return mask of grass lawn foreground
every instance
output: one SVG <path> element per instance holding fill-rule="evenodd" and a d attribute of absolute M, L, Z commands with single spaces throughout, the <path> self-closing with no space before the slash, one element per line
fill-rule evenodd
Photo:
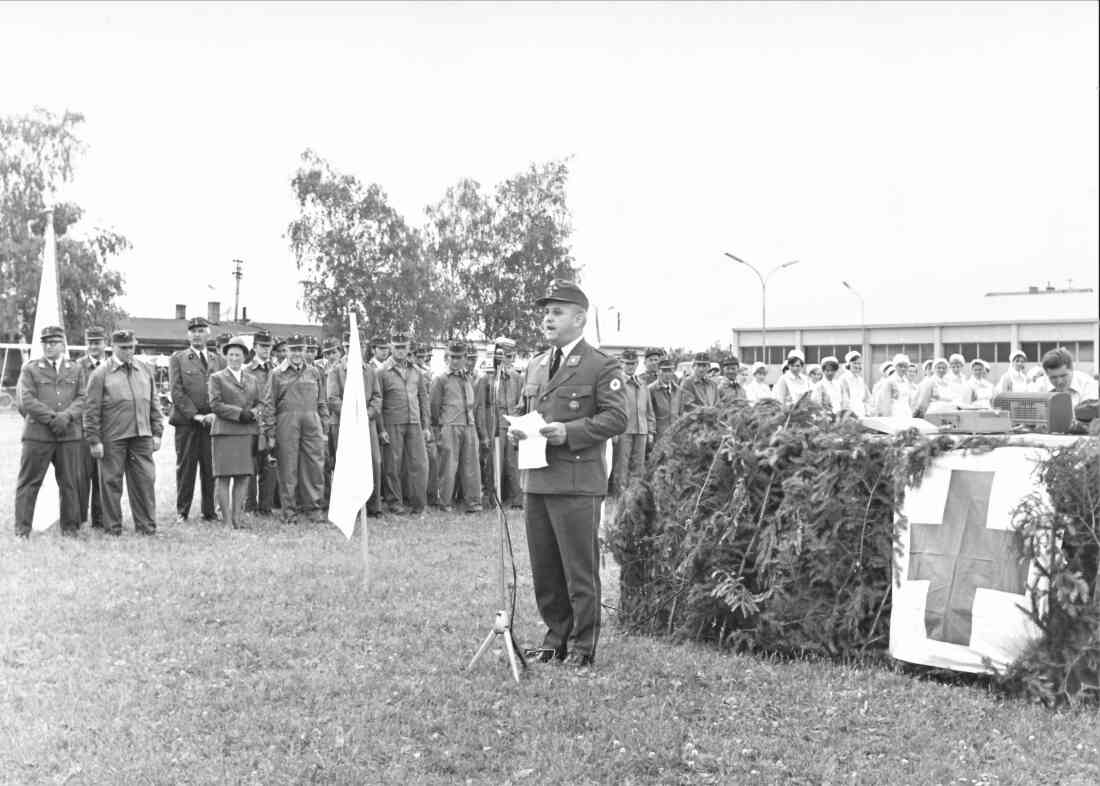
<path fill-rule="evenodd" d="M 1099 784 L 1100 718 L 1094 710 L 1057 712 L 1000 697 L 979 683 L 955 685 L 915 677 L 896 669 L 766 660 L 624 635 L 607 611 L 597 669 L 583 677 L 556 666 L 533 665 L 520 686 L 513 685 L 500 649 L 471 672 L 463 671 L 497 610 L 495 517 L 433 514 L 422 520 L 391 517 L 372 521 L 373 585 L 363 589 L 358 540 L 349 544 L 333 526 L 262 523 L 255 529 L 230 533 L 218 525 L 173 523 L 173 450 L 170 430 L 158 457 L 158 537 L 141 539 L 128 527 L 119 540 L 88 534 L 70 541 L 52 532 L 23 544 L 11 536 L 20 421 L 5 411 L 0 420 L 0 784 L 384 784 L 607 784 L 781 783 L 786 784 Z M 521 517 L 511 516 L 520 574 L 516 627 L 521 646 L 537 643 L 543 631 L 534 608 Z M 613 564 L 604 571 L 605 602 L 614 607 L 618 588 Z"/>

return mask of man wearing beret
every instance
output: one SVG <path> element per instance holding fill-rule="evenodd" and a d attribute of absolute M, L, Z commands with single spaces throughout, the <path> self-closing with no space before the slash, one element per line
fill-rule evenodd
<path fill-rule="evenodd" d="M 87 439 L 82 439 L 82 459 L 83 469 L 80 494 L 81 514 L 81 521 L 90 521 L 92 529 L 102 529 L 102 513 L 98 467 L 98 462 L 92 457 Z M 86 353 L 77 361 L 84 371 L 85 381 L 90 380 L 91 375 L 106 359 L 105 347 L 107 338 L 105 328 L 98 326 L 90 326 L 85 331 Z"/>
<path fill-rule="evenodd" d="M 627 422 L 626 431 L 614 439 L 613 468 L 610 485 L 610 494 L 617 495 L 624 491 L 632 478 L 641 476 L 644 471 L 645 459 L 647 447 L 652 444 L 655 433 L 655 417 L 650 405 L 648 389 L 636 375 L 638 360 L 636 351 L 628 348 L 622 352 L 620 358 L 625 380 L 623 388 Z"/>
<path fill-rule="evenodd" d="M 693 375 L 683 382 L 681 390 L 682 408 L 684 415 L 698 408 L 717 406 L 719 398 L 719 389 L 716 381 L 710 375 L 710 361 L 708 353 L 698 353 L 694 356 L 693 365 Z"/>
<path fill-rule="evenodd" d="M 81 420 L 84 406 L 86 381 L 83 367 L 67 358 L 64 332 L 59 326 L 47 326 L 40 333 L 44 356 L 24 363 L 19 381 L 20 410 L 24 416 L 20 465 L 15 498 L 15 535 L 29 538 L 38 493 L 49 466 L 53 464 L 60 497 L 60 527 L 63 535 L 74 536 L 81 523 L 80 495 L 83 471 L 81 450 L 83 433 Z"/>
<path fill-rule="evenodd" d="M 274 369 L 270 374 L 263 399 L 261 432 L 266 438 L 268 446 L 276 452 L 283 517 L 289 522 L 297 522 L 300 516 L 323 517 L 322 497 L 324 492 L 324 460 L 326 448 L 326 427 L 329 414 L 325 382 L 317 366 L 305 360 L 306 337 L 294 334 L 287 341 L 289 353 L 287 361 Z"/>
<path fill-rule="evenodd" d="M 173 405 L 169 421 L 175 430 L 176 464 L 176 522 L 186 521 L 189 515 L 194 493 L 196 470 L 200 477 L 201 513 L 204 520 L 211 521 L 216 520 L 210 429 L 215 417 L 210 408 L 208 390 L 209 376 L 222 368 L 222 359 L 207 349 L 209 322 L 198 316 L 188 323 L 189 348 L 175 352 L 168 363 Z"/>
<path fill-rule="evenodd" d="M 566 660 L 567 664 L 580 669 L 589 667 L 595 658 L 599 636 L 601 595 L 598 540 L 601 504 L 608 490 L 605 450 L 607 440 L 625 432 L 627 421 L 622 375 L 618 361 L 583 341 L 589 299 L 573 282 L 556 281 L 536 305 L 543 310 L 542 330 L 553 349 L 531 360 L 525 376 L 517 413 L 539 412 L 547 423 L 540 431 L 547 440 L 547 467 L 522 471 L 526 527 L 536 601 L 547 630 L 538 655 L 538 661 Z M 516 442 L 525 435 L 511 427 L 508 437 Z"/>
<path fill-rule="evenodd" d="M 135 530 L 142 535 L 156 534 L 155 501 L 155 468 L 153 454 L 160 447 L 163 430 L 163 420 L 153 370 L 134 359 L 135 341 L 133 330 L 117 330 L 112 335 L 113 356 L 93 372 L 87 386 L 87 400 L 83 423 L 93 456 L 100 461 L 101 496 L 105 531 L 112 536 L 121 534 L 121 496 L 125 479 Z"/>
<path fill-rule="evenodd" d="M 427 445 L 434 441 L 430 425 L 429 399 L 426 377 L 408 356 L 409 339 L 405 333 L 394 334 L 391 341 L 392 355 L 383 364 L 378 376 L 382 392 L 383 421 L 389 444 L 384 453 L 386 483 L 384 496 L 392 512 L 422 514 L 427 504 L 428 472 Z"/>
<path fill-rule="evenodd" d="M 262 433 L 258 439 L 254 475 L 247 494 L 245 510 L 258 512 L 263 515 L 269 515 L 276 506 L 278 479 L 276 470 L 271 461 L 272 454 L 265 437 Z M 246 368 L 256 379 L 262 396 L 266 391 L 267 383 L 275 364 L 271 358 L 274 340 L 269 331 L 261 330 L 253 334 L 253 358 Z"/>

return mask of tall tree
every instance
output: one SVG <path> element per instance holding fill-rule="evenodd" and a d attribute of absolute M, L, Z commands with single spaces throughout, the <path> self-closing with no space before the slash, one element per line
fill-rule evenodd
<path fill-rule="evenodd" d="M 332 331 L 344 327 L 349 303 L 354 303 L 362 323 L 373 333 L 406 330 L 425 338 L 435 335 L 443 325 L 438 306 L 441 296 L 429 263 L 422 250 L 422 238 L 388 202 L 385 192 L 376 184 L 363 185 L 356 177 L 340 173 L 311 150 L 306 150 L 291 182 L 300 212 L 288 227 L 288 237 L 300 271 L 304 271 L 302 306 Z"/>
<path fill-rule="evenodd" d="M 130 247 L 126 238 L 114 231 L 96 228 L 77 239 L 72 231 L 84 214 L 80 207 L 71 203 L 55 203 L 55 195 L 74 175 L 74 163 L 85 149 L 76 132 L 84 116 L 67 111 L 59 117 L 41 108 L 27 115 L 0 116 L 0 333 L 28 338 L 34 323 L 45 229 L 44 209 L 54 206 L 54 226 L 58 241 L 59 279 L 66 332 L 74 342 L 80 341 L 84 328 L 93 323 L 110 328 L 122 313 L 114 299 L 124 291 L 124 277 L 107 266 L 107 260 Z"/>

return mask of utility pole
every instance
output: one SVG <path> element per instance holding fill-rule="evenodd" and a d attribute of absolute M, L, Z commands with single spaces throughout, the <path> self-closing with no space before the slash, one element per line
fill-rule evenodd
<path fill-rule="evenodd" d="M 235 279 L 235 287 L 234 310 L 233 314 L 234 324 L 238 321 L 239 300 L 240 290 L 240 282 L 243 275 L 242 270 L 243 261 L 239 259 L 234 259 L 234 269 L 233 276 Z"/>

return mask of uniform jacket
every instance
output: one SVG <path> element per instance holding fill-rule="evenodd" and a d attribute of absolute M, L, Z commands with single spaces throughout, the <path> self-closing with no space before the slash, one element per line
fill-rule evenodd
<path fill-rule="evenodd" d="M 479 437 L 487 443 L 493 437 L 502 432 L 506 432 L 508 425 L 503 415 L 515 415 L 523 385 L 523 374 L 510 369 L 502 372 L 487 373 L 478 379 L 475 386 L 475 417 L 477 421 Z"/>
<path fill-rule="evenodd" d="M 475 426 L 475 404 L 474 385 L 469 375 L 464 372 L 448 372 L 438 376 L 432 381 L 430 395 L 430 419 L 432 427 L 447 426 Z"/>
<path fill-rule="evenodd" d="M 169 365 L 169 372 L 173 406 L 169 422 L 174 425 L 182 425 L 190 423 L 196 415 L 210 414 L 211 410 L 209 402 L 208 383 L 210 375 L 222 369 L 221 358 L 212 352 L 206 350 L 207 363 L 205 369 L 197 351 L 191 348 L 175 352 L 171 357 Z"/>
<path fill-rule="evenodd" d="M 327 389 L 330 418 L 330 424 L 334 427 L 339 424 L 343 395 L 346 383 L 347 367 L 346 357 L 334 365 L 328 373 L 326 385 Z M 381 415 L 382 394 L 374 368 L 369 363 L 363 362 L 363 378 L 364 390 L 369 420 L 374 423 Z"/>
<path fill-rule="evenodd" d="M 276 367 L 271 373 L 263 396 L 262 413 L 262 428 L 265 435 L 269 436 L 273 435 L 278 415 L 289 413 L 316 413 L 323 428 L 326 424 L 329 414 L 328 406 L 325 394 L 326 388 L 319 369 L 311 363 L 304 363 L 298 368 L 287 361 Z"/>
<path fill-rule="evenodd" d="M 116 358 L 112 357 L 98 367 L 88 382 L 83 422 L 86 440 L 91 444 L 141 436 L 161 437 L 163 431 L 163 423 L 153 371 L 141 361 L 131 361 L 129 373 Z"/>
<path fill-rule="evenodd" d="M 553 380 L 549 380 L 549 352 L 534 357 L 527 368 L 517 414 L 539 411 L 547 422 L 562 422 L 567 430 L 565 444 L 547 446 L 548 467 L 521 471 L 521 485 L 527 493 L 605 496 L 607 492 L 608 470 L 605 461 L 605 441 L 624 432 L 627 424 L 622 374 L 618 361 L 601 351 L 590 346 L 582 339 L 565 359 Z"/>
<path fill-rule="evenodd" d="M 693 376 L 689 376 L 682 384 L 681 391 L 683 413 L 686 413 L 698 408 L 716 406 L 719 398 L 719 391 L 717 383 L 707 376 L 700 380 Z"/>
<path fill-rule="evenodd" d="M 668 389 L 658 381 L 648 386 L 650 401 L 655 423 L 655 433 L 658 438 L 682 415 L 682 401 L 681 386 L 675 380 L 669 384 Z"/>
<path fill-rule="evenodd" d="M 257 357 L 244 367 L 256 380 L 262 397 L 266 391 L 269 377 L 271 372 L 277 364 L 270 356 L 267 361 L 261 362 Z"/>
<path fill-rule="evenodd" d="M 425 429 L 429 429 L 429 399 L 427 383 L 423 373 L 414 365 L 400 364 L 390 357 L 384 364 L 378 375 L 382 396 L 382 407 L 383 421 L 385 425 L 419 424 Z"/>
<path fill-rule="evenodd" d="M 90 356 L 86 354 L 79 358 L 76 362 L 83 368 L 85 376 L 85 385 L 90 379 L 91 375 L 95 370 L 100 365 L 107 361 L 108 357 L 106 354 L 97 362 Z"/>
<path fill-rule="evenodd" d="M 258 418 L 248 423 L 239 422 L 243 411 L 249 410 L 256 414 L 262 401 L 262 392 L 255 377 L 243 367 L 239 383 L 228 367 L 211 375 L 208 384 L 211 410 L 217 417 L 211 427 L 211 435 L 251 435 L 259 433 Z"/>
<path fill-rule="evenodd" d="M 78 441 L 83 437 L 82 416 L 85 404 L 86 377 L 83 367 L 77 362 L 61 357 L 59 370 L 55 371 L 52 363 L 43 357 L 23 364 L 18 385 L 20 409 L 25 418 L 22 436 L 23 441 L 46 442 Z M 66 429 L 59 435 L 55 434 L 48 424 L 60 417 Z"/>
<path fill-rule="evenodd" d="M 624 379 L 623 387 L 625 407 L 627 418 L 626 434 L 654 434 L 656 429 L 654 413 L 651 408 L 648 389 L 642 380 L 635 376 L 629 376 Z"/>

